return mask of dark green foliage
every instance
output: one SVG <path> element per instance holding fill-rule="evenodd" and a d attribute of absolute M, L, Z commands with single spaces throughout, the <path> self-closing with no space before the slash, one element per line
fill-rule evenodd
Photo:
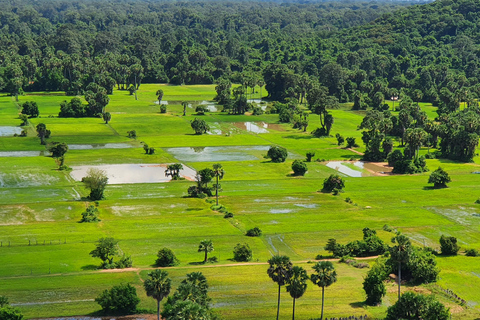
<path fill-rule="evenodd" d="M 41 143 L 41 145 L 46 145 L 46 143 L 45 139 L 46 139 L 50 137 L 51 131 L 49 130 L 47 130 L 46 125 L 43 123 L 39 123 L 36 127 L 37 135 L 40 139 Z"/>
<path fill-rule="evenodd" d="M 165 176 L 171 176 L 172 178 L 172 180 L 179 180 L 180 178 L 180 170 L 183 170 L 183 165 L 180 163 L 174 163 L 176 164 L 172 164 L 168 165 L 166 170 L 165 171 Z"/>
<path fill-rule="evenodd" d="M 9 301 L 7 297 L 5 296 L 0 296 L 0 319 L 5 320 L 23 320 L 23 316 L 18 309 L 14 308 L 9 305 Z"/>
<path fill-rule="evenodd" d="M 86 116 L 86 112 L 85 107 L 82 103 L 81 99 L 80 99 L 76 97 L 72 98 L 70 102 L 64 101 L 60 104 L 60 108 L 59 117 L 73 117 L 77 118 L 80 117 L 84 117 Z"/>
<path fill-rule="evenodd" d="M 324 180 L 322 192 L 326 192 L 329 193 L 334 191 L 335 190 L 341 191 L 345 187 L 343 179 L 338 175 L 336 174 L 331 174 L 329 177 Z"/>
<path fill-rule="evenodd" d="M 251 260 L 252 258 L 252 251 L 249 246 L 249 245 L 245 243 L 246 244 L 237 244 L 234 249 L 233 253 L 234 255 L 234 260 L 240 262 L 246 262 Z"/>
<path fill-rule="evenodd" d="M 363 228 L 363 240 L 358 240 L 350 242 L 345 245 L 338 244 L 335 239 L 329 239 L 326 246 L 325 245 L 325 250 L 329 251 L 336 257 L 343 257 L 347 256 L 358 257 L 362 257 L 380 255 L 386 252 L 389 247 L 376 235 L 376 231 L 368 228 Z"/>
<path fill-rule="evenodd" d="M 201 106 L 197 106 L 195 110 L 195 111 L 197 114 L 198 115 L 204 115 L 206 111 L 207 112 L 208 112 L 208 108 L 205 107 L 200 105 Z"/>
<path fill-rule="evenodd" d="M 337 140 L 337 144 L 338 146 L 342 145 L 345 141 L 344 137 L 338 133 L 335 136 Z"/>
<path fill-rule="evenodd" d="M 105 171 L 94 168 L 87 169 L 87 176 L 82 178 L 82 182 L 83 182 L 86 188 L 90 190 L 89 199 L 93 201 L 102 200 L 104 197 L 104 191 L 108 182 L 108 178 Z"/>
<path fill-rule="evenodd" d="M 450 237 L 442 235 L 440 238 L 439 243 L 440 241 L 441 251 L 442 255 L 456 255 L 460 249 L 460 248 L 457 243 L 457 239 L 454 237 Z"/>
<path fill-rule="evenodd" d="M 435 299 L 433 295 L 427 296 L 410 292 L 406 292 L 401 297 L 394 305 L 388 308 L 386 320 L 395 320 L 399 319 L 412 320 L 420 320 L 424 319 L 439 320 L 446 320 L 450 319 L 450 315 L 448 309 L 442 304 Z"/>
<path fill-rule="evenodd" d="M 166 113 L 167 111 L 167 106 L 165 105 L 161 105 L 160 108 L 160 113 Z"/>
<path fill-rule="evenodd" d="M 480 256 L 480 254 L 478 250 L 474 249 L 468 249 L 465 251 L 465 255 L 468 256 L 472 257 L 476 257 Z"/>
<path fill-rule="evenodd" d="M 392 172 L 402 174 L 409 174 L 420 173 L 428 171 L 426 164 L 425 158 L 424 156 L 420 156 L 413 159 L 409 159 L 405 157 L 401 160 L 397 160 L 394 165 Z M 393 151 L 391 161 L 395 161 L 393 157 L 397 157 L 399 155 L 393 155 Z"/>
<path fill-rule="evenodd" d="M 266 157 L 264 158 L 271 159 L 272 162 L 277 163 L 285 162 L 286 159 L 288 155 L 287 149 L 279 146 L 271 146 L 267 153 Z"/>
<path fill-rule="evenodd" d="M 395 150 L 391 152 L 390 152 L 387 157 L 388 165 L 393 167 L 397 164 L 396 163 L 403 160 L 403 155 L 401 151 L 399 150 Z"/>
<path fill-rule="evenodd" d="M 86 210 L 86 211 L 82 213 L 82 218 L 80 221 L 81 223 L 86 222 L 86 223 L 93 222 L 97 222 L 101 221 L 98 217 L 99 212 L 98 209 L 94 205 L 90 205 Z"/>
<path fill-rule="evenodd" d="M 306 162 L 311 162 L 312 158 L 315 156 L 315 152 L 307 152 L 306 155 Z"/>
<path fill-rule="evenodd" d="M 123 315 L 132 314 L 136 313 L 137 305 L 141 302 L 137 295 L 135 287 L 134 287 L 129 284 L 120 284 L 102 292 L 95 300 L 102 308 L 103 313 L 108 314 Z"/>
<path fill-rule="evenodd" d="M 171 290 L 171 280 L 168 276 L 168 273 L 166 271 L 158 269 L 148 273 L 148 277 L 144 282 L 144 288 L 147 296 L 154 298 L 157 302 L 157 319 L 160 320 L 160 303 L 164 298 L 168 296 Z"/>
<path fill-rule="evenodd" d="M 262 235 L 262 232 L 258 227 L 254 227 L 254 228 L 247 230 L 246 235 L 252 237 L 258 237 Z"/>
<path fill-rule="evenodd" d="M 100 258 L 102 261 L 102 268 L 107 269 L 114 268 L 114 263 L 113 259 L 119 252 L 118 241 L 111 237 L 101 238 L 96 242 L 96 248 L 90 252 L 90 255 L 95 258 Z"/>
<path fill-rule="evenodd" d="M 354 148 L 359 146 L 356 143 L 356 138 L 350 137 L 348 137 L 346 138 L 347 146 L 345 147 L 350 148 Z"/>
<path fill-rule="evenodd" d="M 264 112 L 262 108 L 260 107 L 253 107 L 252 114 L 253 115 L 262 115 Z"/>
<path fill-rule="evenodd" d="M 127 131 L 128 138 L 135 139 L 136 139 L 137 136 L 136 131 L 137 130 L 130 130 L 132 131 Z"/>
<path fill-rule="evenodd" d="M 191 126 L 193 130 L 194 128 L 195 134 L 200 135 L 208 132 L 209 130 L 210 132 L 210 128 L 208 125 L 205 120 L 196 118 L 192 121 L 191 122 Z"/>
<path fill-rule="evenodd" d="M 39 116 L 39 111 L 37 103 L 34 101 L 27 101 L 22 104 L 22 109 L 21 114 L 27 115 L 31 118 L 35 118 Z"/>
<path fill-rule="evenodd" d="M 96 115 L 103 114 L 106 106 L 109 103 L 110 99 L 107 94 L 106 89 L 101 86 L 97 84 L 92 82 L 86 88 L 85 95 L 85 99 L 88 103 L 88 107 L 86 109 L 86 115 L 91 117 Z"/>
<path fill-rule="evenodd" d="M 292 164 L 292 169 L 294 173 L 294 175 L 299 176 L 304 176 L 308 169 L 306 164 L 304 161 L 298 160 L 294 160 L 294 161 Z"/>
<path fill-rule="evenodd" d="M 267 270 L 268 275 L 274 282 L 278 284 L 278 292 L 277 315 L 277 320 L 278 320 L 279 316 L 281 286 L 285 285 L 290 277 L 291 277 L 293 265 L 288 256 L 282 256 L 276 255 L 268 260 L 269 266 Z"/>
<path fill-rule="evenodd" d="M 20 113 L 19 118 L 22 122 L 21 122 L 20 126 L 27 126 L 29 122 L 28 119 L 28 115 L 22 114 L 21 115 Z"/>
<path fill-rule="evenodd" d="M 106 112 L 102 114 L 103 120 L 104 120 L 106 124 L 108 124 L 112 117 L 110 113 L 108 112 Z"/>
<path fill-rule="evenodd" d="M 156 267 L 168 267 L 177 265 L 179 262 L 174 253 L 171 249 L 167 248 L 163 248 L 157 252 L 157 259 L 155 263 Z"/>
<path fill-rule="evenodd" d="M 371 306 L 375 306 L 381 303 L 382 299 L 386 294 L 386 287 L 384 282 L 388 276 L 384 261 L 378 259 L 377 262 L 369 271 L 363 282 L 363 288 L 367 296 L 366 300 L 366 304 Z"/>
<path fill-rule="evenodd" d="M 133 261 L 130 255 L 123 254 L 119 260 L 115 263 L 114 268 L 120 269 L 127 268 L 131 268 L 133 264 Z"/>
<path fill-rule="evenodd" d="M 62 142 L 51 142 L 50 144 L 49 142 L 48 151 L 53 154 L 52 155 L 53 158 L 59 158 L 64 156 L 68 150 L 68 146 L 67 144 Z"/>
<path fill-rule="evenodd" d="M 440 167 L 437 170 L 433 171 L 429 178 L 428 183 L 432 183 L 434 184 L 434 188 L 445 188 L 447 187 L 447 183 L 451 182 L 451 178 L 450 178 L 449 174 Z"/>
<path fill-rule="evenodd" d="M 226 212 L 224 216 L 224 218 L 232 218 L 233 217 L 233 213 L 231 212 Z"/>

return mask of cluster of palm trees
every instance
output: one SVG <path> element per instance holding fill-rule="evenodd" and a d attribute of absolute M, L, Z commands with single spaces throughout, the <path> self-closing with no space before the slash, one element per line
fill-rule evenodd
<path fill-rule="evenodd" d="M 285 256 L 275 255 L 268 261 L 269 265 L 267 272 L 271 279 L 278 284 L 278 295 L 277 316 L 277 320 L 279 319 L 280 296 L 282 286 L 286 285 L 286 289 L 287 291 L 293 299 L 293 307 L 292 320 L 295 318 L 295 300 L 302 297 L 306 290 L 307 286 L 307 281 L 311 280 L 313 284 L 322 288 L 322 298 L 321 319 L 323 320 L 324 306 L 324 289 L 337 281 L 337 275 L 334 267 L 332 263 L 328 261 L 323 261 L 316 263 L 313 267 L 314 273 L 309 276 L 304 268 L 293 265 L 289 257 Z"/>

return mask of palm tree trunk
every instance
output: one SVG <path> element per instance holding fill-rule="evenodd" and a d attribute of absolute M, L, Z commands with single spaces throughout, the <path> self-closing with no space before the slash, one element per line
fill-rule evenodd
<path fill-rule="evenodd" d="M 294 297 L 293 299 L 293 307 L 292 320 L 296 319 L 295 318 L 295 303 L 296 299 Z"/>
<path fill-rule="evenodd" d="M 398 300 L 400 300 L 401 292 L 401 262 L 399 262 L 398 269 Z"/>
<path fill-rule="evenodd" d="M 279 284 L 278 297 L 277 312 L 277 320 L 279 319 L 279 313 L 280 299 L 281 287 Z"/>
<path fill-rule="evenodd" d="M 324 310 L 324 287 L 322 287 L 322 301 L 321 314 L 321 318 L 319 319 L 323 320 Z"/>
<path fill-rule="evenodd" d="M 208 262 L 207 261 L 207 258 L 208 252 L 209 251 L 205 250 L 205 256 L 204 263 Z"/>
<path fill-rule="evenodd" d="M 157 300 L 157 320 L 160 320 L 160 300 Z"/>
<path fill-rule="evenodd" d="M 218 175 L 217 173 L 216 178 L 216 203 L 217 207 L 219 205 L 218 202 L 218 178 L 219 180 Z"/>

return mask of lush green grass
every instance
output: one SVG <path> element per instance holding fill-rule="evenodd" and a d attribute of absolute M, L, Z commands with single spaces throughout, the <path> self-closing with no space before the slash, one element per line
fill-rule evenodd
<path fill-rule="evenodd" d="M 278 115 L 234 116 L 214 111 L 198 117 L 190 107 L 185 118 L 181 101 L 197 102 L 213 100 L 214 86 L 173 86 L 141 84 L 137 100 L 125 91 L 115 91 L 106 110 L 112 113 L 112 120 L 108 126 L 99 118 L 63 119 L 57 117 L 61 101 L 72 98 L 57 94 L 36 93 L 20 97 L 20 102 L 34 100 L 39 104 L 40 118 L 31 119 L 27 137 L 1 137 L 0 144 L 1 151 L 44 150 L 35 134 L 34 126 L 43 121 L 52 132 L 51 140 L 75 144 L 125 143 L 133 148 L 118 149 L 69 150 L 66 156 L 66 165 L 141 163 L 172 163 L 178 161 L 168 148 L 185 147 L 234 146 L 240 153 L 245 146 L 280 145 L 288 149 L 289 157 L 285 163 L 273 163 L 263 158 L 264 150 L 243 150 L 254 159 L 246 161 L 220 161 L 226 170 L 219 201 L 235 214 L 228 219 L 210 209 L 211 204 L 201 199 L 186 198 L 186 189 L 194 183 L 186 180 L 167 183 L 109 185 L 99 206 L 101 223 L 79 224 L 81 214 L 89 203 L 81 199 L 89 194 L 80 182 L 75 182 L 67 171 L 59 172 L 52 157 L 0 158 L 0 282 L 0 295 L 7 295 L 29 318 L 86 314 L 100 310 L 93 300 L 103 289 L 122 282 L 134 283 L 142 300 L 140 307 L 154 310 L 154 300 L 146 297 L 141 285 L 156 258 L 156 251 L 165 246 L 173 249 L 181 262 L 179 267 L 168 269 L 176 287 L 187 272 L 202 271 L 209 281 L 213 307 L 227 319 L 257 319 L 274 317 L 276 305 L 276 287 L 266 274 L 267 265 L 223 266 L 233 263 L 233 247 L 238 243 L 248 243 L 253 251 L 253 262 L 265 262 L 275 253 L 286 254 L 310 271 L 311 264 L 304 263 L 326 253 L 324 246 L 330 237 L 344 243 L 361 238 L 363 227 L 375 228 L 382 239 L 389 242 L 392 234 L 381 230 L 385 223 L 409 235 L 416 245 L 439 248 L 438 239 L 443 234 L 456 236 L 462 248 L 480 248 L 479 205 L 473 204 L 480 194 L 479 176 L 471 172 L 480 170 L 480 157 L 470 164 L 441 160 L 427 160 L 430 170 L 442 166 L 453 177 L 448 189 L 433 190 L 427 183 L 429 173 L 414 175 L 372 176 L 360 178 L 345 177 L 346 191 L 337 196 L 320 192 L 323 180 L 335 171 L 316 161 L 309 163 L 305 177 L 292 177 L 291 163 L 295 159 L 304 159 L 306 152 L 315 152 L 314 159 L 337 160 L 359 159 L 360 155 L 337 145 L 335 134 L 356 138 L 361 153 L 364 149 L 358 127 L 365 112 L 352 112 L 346 104 L 339 110 L 332 110 L 335 120 L 330 137 L 314 138 L 309 133 L 320 125 L 318 116 L 311 114 L 307 133 L 292 128 L 287 124 L 278 124 Z M 438 285 L 452 290 L 468 301 L 471 309 L 463 309 L 432 285 L 404 289 L 436 293 L 440 300 L 453 309 L 453 319 L 474 319 L 480 305 L 478 258 L 460 256 L 438 258 L 441 273 Z M 339 277 L 338 282 L 326 290 L 326 316 L 333 317 L 367 314 L 371 317 L 383 317 L 387 307 L 396 302 L 396 286 L 389 283 L 387 296 L 381 307 L 365 307 L 362 283 L 366 270 L 335 263 Z M 133 257 L 135 270 L 117 273 L 107 273 L 93 270 L 100 262 L 88 256 L 96 240 L 107 235 L 119 239 L 121 250 Z M 298 317 L 306 319 L 320 315 L 320 289 L 309 285 L 306 295 L 297 302 Z M 0 96 L 0 120 L 3 125 L 19 126 L 18 106 L 11 97 Z M 197 252 L 198 244 L 204 238 L 213 240 L 218 265 L 198 265 L 204 255 Z M 217 134 L 194 135 L 189 122 L 196 117 L 204 118 Z M 164 100 L 169 101 L 166 114 L 160 114 L 155 93 L 160 88 L 164 90 Z M 261 126 L 268 125 L 268 133 L 254 134 L 241 125 L 251 121 Z M 290 318 L 291 298 L 283 291 L 281 318 Z M 192 158 L 182 162 L 197 170 L 212 166 L 213 161 L 199 162 Z M 259 238 L 245 237 L 245 231 L 256 226 L 264 232 Z M 145 155 L 141 141 L 157 149 L 154 155 Z M 431 119 L 436 115 L 434 106 L 421 104 Z M 137 130 L 137 140 L 127 138 L 128 130 Z M 344 201 L 348 196 L 354 204 Z"/>

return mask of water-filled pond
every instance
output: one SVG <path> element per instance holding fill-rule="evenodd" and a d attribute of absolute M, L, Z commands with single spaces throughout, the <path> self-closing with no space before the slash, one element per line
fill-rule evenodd
<path fill-rule="evenodd" d="M 28 157 L 43 156 L 50 155 L 50 153 L 45 151 L 1 151 L 0 153 L 0 157 Z"/>
<path fill-rule="evenodd" d="M 119 149 L 130 148 L 134 148 L 134 146 L 128 143 L 107 143 L 103 144 L 68 144 L 69 150 L 79 150 L 98 149 Z"/>
<path fill-rule="evenodd" d="M 270 131 L 267 129 L 272 129 L 278 131 L 285 131 L 284 129 L 281 125 L 268 123 L 264 122 L 234 122 L 233 125 L 238 128 L 244 130 L 258 134 L 263 133 L 267 133 Z"/>
<path fill-rule="evenodd" d="M 361 161 L 357 161 L 352 163 L 339 161 L 331 161 L 326 164 L 327 168 L 328 167 L 336 170 L 348 176 L 353 177 L 361 177 L 368 176 L 372 175 L 365 171 L 382 174 L 387 172 L 391 172 L 391 168 L 382 167 L 382 166 L 372 163 L 365 162 Z"/>
<path fill-rule="evenodd" d="M 72 166 L 71 177 L 80 182 L 87 174 L 87 170 L 90 168 L 94 168 L 104 170 L 109 179 L 107 184 L 119 184 L 142 183 L 158 183 L 171 181 L 171 177 L 165 177 L 165 171 L 168 164 L 112 164 L 108 165 L 78 166 Z M 180 176 L 192 181 L 195 180 L 196 171 L 184 165 L 184 169 L 180 171 Z"/>
<path fill-rule="evenodd" d="M 8 126 L 0 126 L 0 136 L 14 136 L 14 134 L 21 134 L 22 130 L 24 130 L 20 127 Z"/>
<path fill-rule="evenodd" d="M 171 154 L 180 161 L 197 162 L 235 161 L 247 161 L 260 159 L 259 151 L 268 151 L 269 146 L 224 146 L 222 147 L 189 147 L 167 148 L 166 151 Z"/>

